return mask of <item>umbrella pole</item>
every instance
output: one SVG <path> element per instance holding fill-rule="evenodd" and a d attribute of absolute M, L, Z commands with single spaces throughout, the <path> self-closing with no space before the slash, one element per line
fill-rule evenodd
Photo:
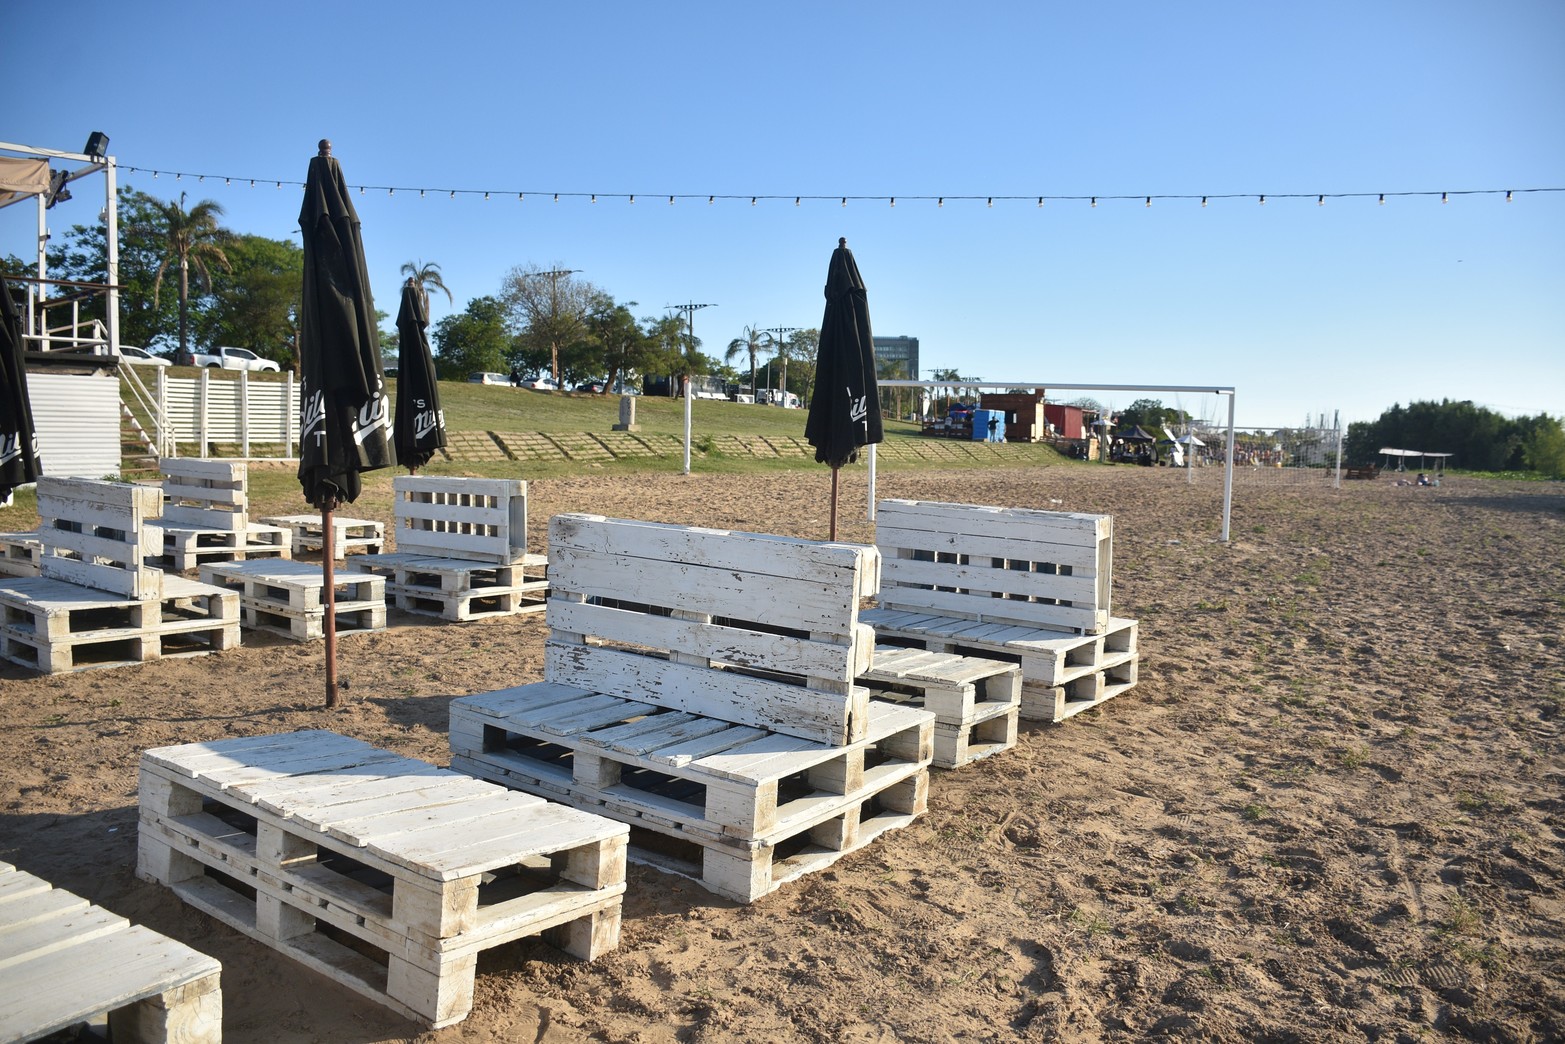
<path fill-rule="evenodd" d="M 338 689 L 336 665 L 336 639 L 335 614 L 333 508 L 322 507 L 323 575 L 324 586 L 323 597 L 325 615 L 324 626 L 326 689 L 325 705 L 328 709 L 338 707 Z"/>
<path fill-rule="evenodd" d="M 830 540 L 834 542 L 837 540 L 838 479 L 839 469 L 834 467 L 832 471 L 832 481 L 830 503 Z"/>

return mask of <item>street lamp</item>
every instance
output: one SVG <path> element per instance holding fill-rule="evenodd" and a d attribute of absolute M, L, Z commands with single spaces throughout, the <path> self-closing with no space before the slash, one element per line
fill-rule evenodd
<path fill-rule="evenodd" d="M 693 329 L 693 315 L 696 310 L 716 306 L 710 303 L 696 303 L 692 302 L 682 305 L 666 305 L 667 309 L 683 312 L 687 316 L 688 330 L 687 363 L 683 391 L 685 400 L 684 409 L 684 443 L 683 474 L 690 474 L 692 412 L 691 401 L 690 370 L 693 365 L 695 350 L 695 341 Z"/>
<path fill-rule="evenodd" d="M 774 344 L 780 348 L 779 354 L 782 360 L 782 378 L 781 389 L 784 408 L 788 403 L 788 393 L 786 381 L 788 356 L 786 350 L 786 344 L 782 339 L 784 335 L 797 332 L 802 328 L 790 327 L 763 328 L 760 332 L 767 333 L 774 335 Z"/>

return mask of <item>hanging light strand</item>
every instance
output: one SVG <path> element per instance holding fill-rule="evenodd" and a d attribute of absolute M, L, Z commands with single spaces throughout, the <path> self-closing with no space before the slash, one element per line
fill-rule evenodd
<path fill-rule="evenodd" d="M 1464 196 L 1501 196 L 1508 204 L 1518 195 L 1565 192 L 1565 185 L 1513 189 L 1411 190 L 1385 192 L 1219 193 L 1178 193 L 1077 195 L 997 194 L 945 195 L 886 195 L 719 193 L 675 193 L 666 195 L 671 206 L 676 200 L 706 201 L 709 205 L 724 201 L 748 202 L 754 207 L 772 201 L 792 201 L 797 208 L 804 202 L 834 202 L 846 207 L 849 202 L 881 202 L 894 208 L 897 201 L 928 201 L 943 209 L 947 202 L 981 203 L 988 209 L 999 203 L 1026 202 L 1043 209 L 1045 203 L 1081 202 L 1096 208 L 1100 203 L 1135 202 L 1148 209 L 1154 201 L 1192 201 L 1205 208 L 1210 201 L 1243 200 L 1259 201 L 1312 200 L 1321 207 L 1330 199 L 1371 199 L 1383 205 L 1388 198 L 1438 197 L 1443 204 Z M 389 197 L 399 191 L 425 198 L 427 193 L 444 193 L 449 200 L 465 197 L 488 199 L 492 193 L 513 193 L 521 203 L 529 194 L 558 202 L 563 198 L 597 202 L 598 196 L 634 203 L 637 193 L 596 193 L 581 191 L 545 191 L 492 188 L 440 188 L 362 184 L 354 186 L 360 194 L 385 191 Z M 271 182 L 279 189 L 286 185 L 303 189 L 303 181 L 146 168 L 121 164 L 119 170 L 126 173 L 166 176 L 181 180 L 188 175 L 203 183 L 207 178 L 220 179 L 229 187 Z"/>

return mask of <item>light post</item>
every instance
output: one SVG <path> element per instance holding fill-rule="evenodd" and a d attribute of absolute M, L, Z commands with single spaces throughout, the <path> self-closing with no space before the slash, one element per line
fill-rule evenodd
<path fill-rule="evenodd" d="M 684 413 L 684 440 L 683 473 L 688 475 L 691 469 L 691 441 L 692 419 L 690 372 L 694 362 L 695 342 L 693 327 L 693 315 L 696 310 L 716 306 L 710 303 L 691 303 L 681 305 L 670 305 L 665 308 L 685 313 L 687 319 L 688 333 L 686 373 L 683 377 Z"/>
<path fill-rule="evenodd" d="M 786 381 L 788 356 L 785 343 L 782 339 L 784 335 L 797 332 L 802 328 L 790 327 L 763 328 L 760 332 L 773 334 L 774 344 L 780 349 L 779 354 L 782 360 L 782 376 L 781 380 L 782 404 L 786 409 L 788 401 L 788 393 Z"/>

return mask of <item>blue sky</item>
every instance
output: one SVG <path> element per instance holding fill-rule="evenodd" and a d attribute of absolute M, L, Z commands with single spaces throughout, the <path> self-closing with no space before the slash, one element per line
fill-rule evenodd
<path fill-rule="evenodd" d="M 168 199 L 182 190 L 223 204 L 230 228 L 280 238 L 295 232 L 300 192 L 269 180 L 302 181 L 317 138 L 330 137 L 350 183 L 430 190 L 367 193 L 357 199 L 377 303 L 393 312 L 402 261 L 438 261 L 461 307 L 520 264 L 570 268 L 647 316 L 679 302 L 715 303 L 695 317 L 704 350 L 717 355 L 746 326 L 818 326 L 830 249 L 845 235 L 865 276 L 876 333 L 920 337 L 923 363 L 990 380 L 1061 384 L 1235 385 L 1240 425 L 1296 424 L 1321 411 L 1367 421 L 1397 401 L 1468 398 L 1507 414 L 1565 413 L 1565 192 L 1457 196 L 1463 190 L 1565 188 L 1565 5 L 1557 1 L 1316 3 L 1312 4 L 787 3 L 216 4 L 51 4 L 22 0 L 8 10 L 0 83 L 9 105 L 0 139 L 71 150 L 102 129 L 121 166 L 234 177 L 234 183 L 125 172 L 121 182 Z M 0 211 L 0 251 L 29 256 L 35 213 L 26 205 Z M 49 213 L 54 232 L 97 218 L 91 189 Z M 1185 397 L 1185 409 L 1216 416 L 1216 403 Z M 1388 193 L 1378 201 L 1315 194 Z M 1098 396 L 1122 407 L 1135 395 Z"/>

